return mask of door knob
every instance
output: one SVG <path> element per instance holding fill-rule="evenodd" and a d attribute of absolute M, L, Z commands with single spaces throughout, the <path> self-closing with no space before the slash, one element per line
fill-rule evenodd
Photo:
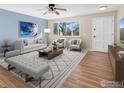
<path fill-rule="evenodd" d="M 94 32 L 96 30 L 94 27 Z"/>
<path fill-rule="evenodd" d="M 97 36 L 92 36 L 95 38 Z"/>

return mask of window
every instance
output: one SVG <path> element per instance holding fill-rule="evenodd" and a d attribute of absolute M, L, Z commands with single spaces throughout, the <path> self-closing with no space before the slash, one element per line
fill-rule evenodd
<path fill-rule="evenodd" d="M 60 36 L 79 36 L 79 29 L 80 27 L 79 22 L 63 22 L 59 23 L 54 23 L 54 34 Z"/>

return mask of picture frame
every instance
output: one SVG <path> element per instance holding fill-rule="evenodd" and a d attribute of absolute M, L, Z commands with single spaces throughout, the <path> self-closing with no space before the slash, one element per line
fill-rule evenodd
<path fill-rule="evenodd" d="M 32 22 L 19 21 L 19 37 L 32 37 L 37 36 L 38 32 L 38 25 Z"/>
<path fill-rule="evenodd" d="M 80 36 L 80 23 L 78 21 L 75 21 L 71 22 L 64 22 L 54 23 L 53 25 L 53 29 L 54 35 L 61 36 Z"/>

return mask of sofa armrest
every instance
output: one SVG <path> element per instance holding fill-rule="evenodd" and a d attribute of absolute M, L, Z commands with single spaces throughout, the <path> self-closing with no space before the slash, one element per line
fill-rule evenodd
<path fill-rule="evenodd" d="M 20 50 L 12 50 L 14 51 L 10 51 L 5 54 L 5 58 L 7 58 L 15 56 L 20 55 Z"/>

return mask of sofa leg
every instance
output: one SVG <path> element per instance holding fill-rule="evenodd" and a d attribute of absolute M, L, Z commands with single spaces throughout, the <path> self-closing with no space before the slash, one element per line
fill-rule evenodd
<path fill-rule="evenodd" d="M 50 69 L 50 70 L 52 74 L 52 80 L 54 78 L 54 74 L 51 68 Z"/>
<path fill-rule="evenodd" d="M 80 52 L 82 52 L 82 48 L 81 47 Z"/>
<path fill-rule="evenodd" d="M 8 67 L 9 72 L 11 70 L 16 68 L 14 67 L 9 64 Z"/>
<path fill-rule="evenodd" d="M 34 77 L 30 77 L 30 76 L 26 74 L 25 77 L 25 82 L 28 82 L 32 80 L 33 78 Z"/>
<path fill-rule="evenodd" d="M 41 85 L 42 81 L 41 83 L 42 79 L 40 76 L 39 81 L 39 86 L 41 89 Z"/>

